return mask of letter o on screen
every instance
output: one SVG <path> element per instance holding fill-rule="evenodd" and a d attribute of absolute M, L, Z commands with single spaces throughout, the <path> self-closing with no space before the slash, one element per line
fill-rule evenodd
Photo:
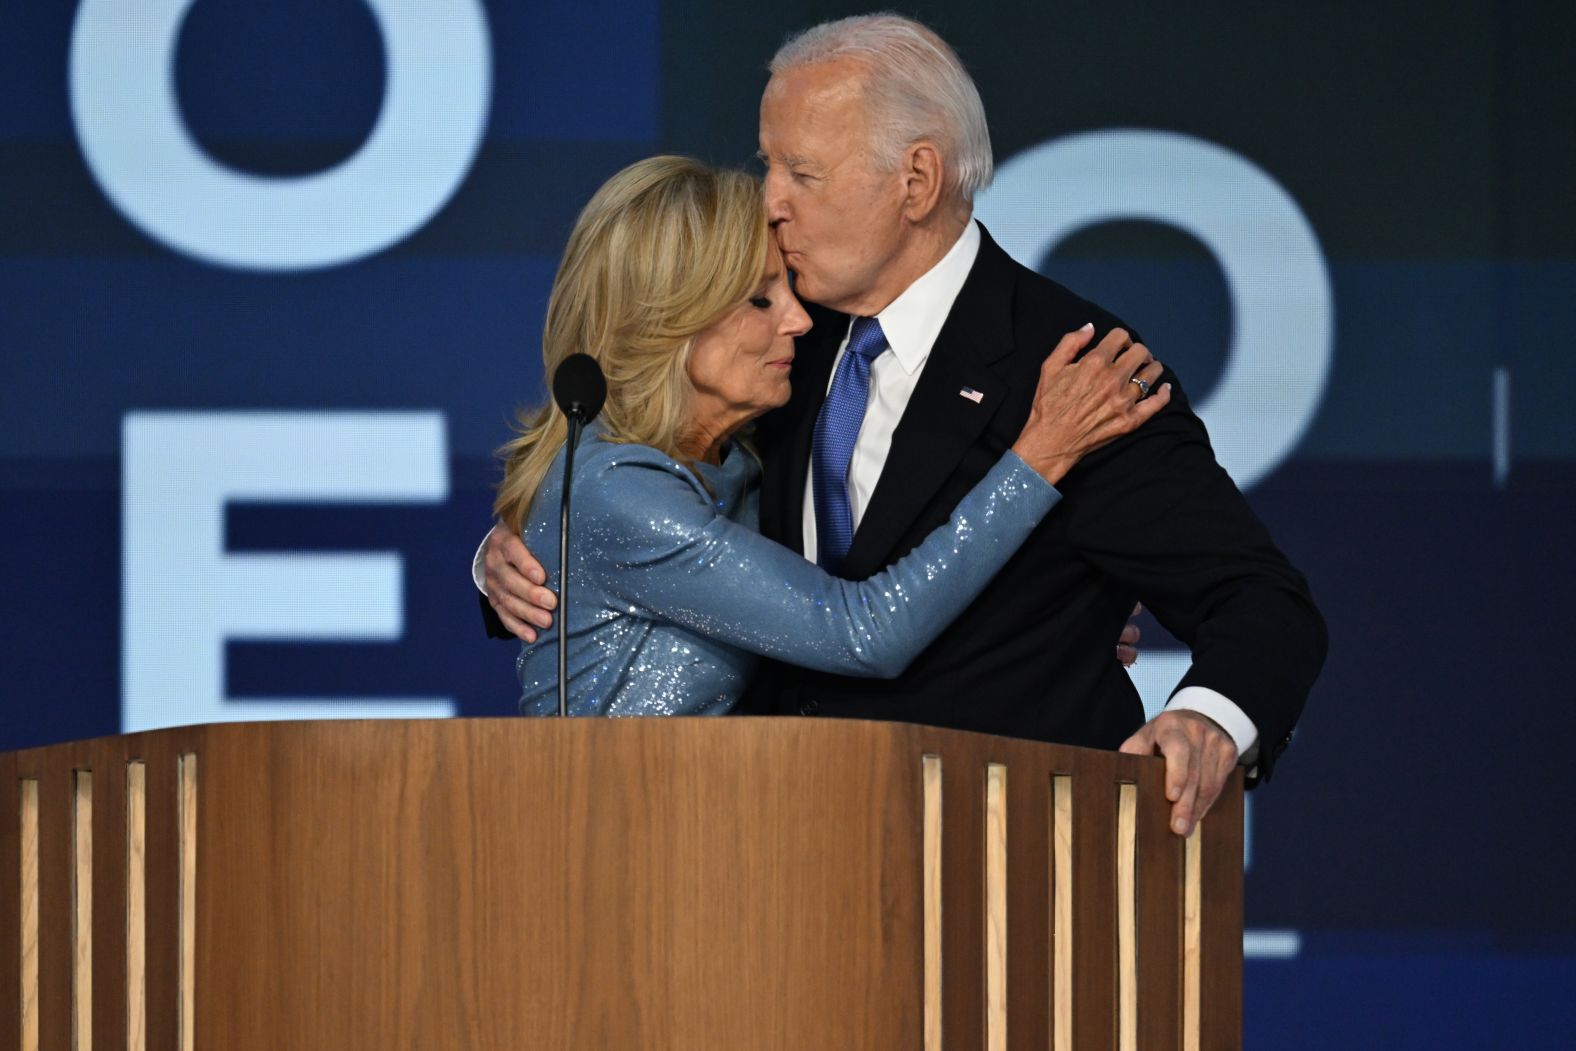
<path fill-rule="evenodd" d="M 993 185 L 976 202 L 976 214 L 1013 258 L 1034 269 L 1061 241 L 1082 228 L 1109 221 L 1150 221 L 1179 228 L 1201 241 L 1213 254 L 1224 275 L 1233 309 L 1233 337 L 1218 386 L 1198 405 L 1221 463 L 1244 490 L 1275 470 L 1294 449 L 1315 416 L 1325 391 L 1332 355 L 1332 296 L 1323 254 L 1314 231 L 1292 197 L 1269 175 L 1231 150 L 1187 135 L 1149 130 L 1106 130 L 1057 138 L 1014 156 L 999 169 Z"/>
<path fill-rule="evenodd" d="M 480 0 L 367 0 L 383 36 L 387 72 L 384 98 L 373 130 L 361 150 L 333 168 L 301 177 L 261 177 L 231 170 L 210 159 L 192 138 L 181 116 L 174 67 L 180 26 L 196 0 L 81 0 L 70 46 L 69 83 L 73 120 L 89 169 L 112 203 L 140 230 L 175 250 L 214 264 L 266 271 L 308 269 L 346 263 L 380 251 L 417 230 L 445 204 L 468 172 L 484 135 L 490 95 L 490 36 Z"/>

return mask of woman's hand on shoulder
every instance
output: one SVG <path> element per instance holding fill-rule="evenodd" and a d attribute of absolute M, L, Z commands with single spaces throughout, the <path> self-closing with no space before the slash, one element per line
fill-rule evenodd
<path fill-rule="evenodd" d="M 1159 412 L 1170 401 L 1171 384 L 1157 385 L 1164 368 L 1141 343 L 1134 343 L 1125 329 L 1114 329 L 1080 359 L 1078 355 L 1094 336 L 1092 324 L 1064 336 L 1043 364 L 1028 421 L 1012 449 L 1027 463 L 1053 485 L 1066 475 L 1081 457 L 1132 431 Z"/>

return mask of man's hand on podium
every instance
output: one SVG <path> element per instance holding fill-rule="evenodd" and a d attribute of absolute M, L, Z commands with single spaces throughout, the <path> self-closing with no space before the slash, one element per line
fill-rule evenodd
<path fill-rule="evenodd" d="M 1237 745 L 1219 724 L 1194 710 L 1168 710 L 1161 712 L 1121 745 L 1120 752 L 1137 755 L 1162 754 L 1166 764 L 1165 783 L 1166 799 L 1172 803 L 1171 829 L 1179 836 L 1187 837 L 1219 796 L 1238 758 Z"/>

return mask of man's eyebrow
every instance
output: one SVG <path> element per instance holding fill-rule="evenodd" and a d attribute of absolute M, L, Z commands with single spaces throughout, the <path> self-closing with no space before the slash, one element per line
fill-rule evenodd
<path fill-rule="evenodd" d="M 801 155 L 785 154 L 776 158 L 783 166 L 792 168 L 797 167 L 814 166 L 809 158 Z M 762 149 L 758 149 L 755 154 L 756 159 L 761 163 L 769 166 L 773 158 L 768 152 Z"/>

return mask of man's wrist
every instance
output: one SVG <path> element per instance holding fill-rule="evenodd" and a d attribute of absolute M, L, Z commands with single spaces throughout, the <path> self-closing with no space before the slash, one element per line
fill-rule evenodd
<path fill-rule="evenodd" d="M 1166 710 L 1190 711 L 1206 717 L 1220 727 L 1236 746 L 1239 763 L 1251 763 L 1257 754 L 1258 731 L 1250 718 L 1235 704 L 1215 690 L 1199 686 L 1188 686 L 1174 694 L 1167 703 Z"/>

